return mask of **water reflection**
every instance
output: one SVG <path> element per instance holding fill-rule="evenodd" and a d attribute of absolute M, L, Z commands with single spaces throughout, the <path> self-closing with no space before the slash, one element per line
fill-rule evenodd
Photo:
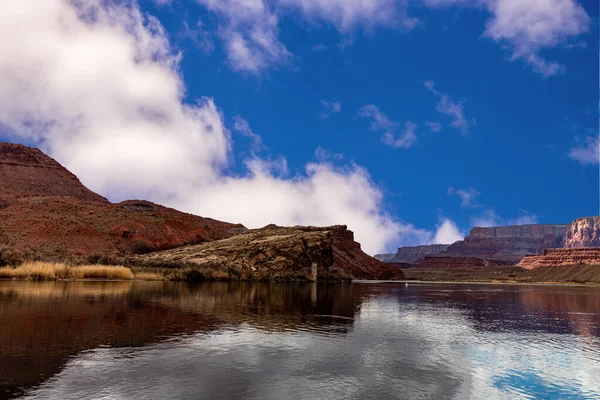
<path fill-rule="evenodd" d="M 568 398 L 600 397 L 600 288 L 588 287 L 514 286 L 426 284 L 342 284 L 338 285 L 219 283 L 197 285 L 159 282 L 52 282 L 46 283 L 0 282 L 0 396 L 58 397 L 63 399 L 88 397 L 153 398 Z"/>

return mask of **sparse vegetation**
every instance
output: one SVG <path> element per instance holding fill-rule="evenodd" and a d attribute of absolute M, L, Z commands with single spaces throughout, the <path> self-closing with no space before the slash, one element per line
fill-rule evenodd
<path fill-rule="evenodd" d="M 7 279 L 18 279 L 39 281 L 44 280 L 67 279 L 105 279 L 126 280 L 133 279 L 134 275 L 130 269 L 122 266 L 89 265 L 75 266 L 59 263 L 37 262 L 27 262 L 15 267 L 6 267 L 0 268 L 0 278 Z"/>

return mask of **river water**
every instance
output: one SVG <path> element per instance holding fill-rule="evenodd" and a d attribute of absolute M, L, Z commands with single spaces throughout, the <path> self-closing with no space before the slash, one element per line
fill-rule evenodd
<path fill-rule="evenodd" d="M 16 282 L 0 281 L 0 398 L 69 399 L 505 399 L 575 399 L 600 398 L 600 287 L 401 283 L 305 284 L 228 283 L 195 284 L 164 282 Z"/>

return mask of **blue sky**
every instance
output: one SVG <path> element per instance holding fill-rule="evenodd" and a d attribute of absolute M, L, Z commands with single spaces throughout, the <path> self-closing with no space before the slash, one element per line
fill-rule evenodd
<path fill-rule="evenodd" d="M 422 2 L 383 0 L 225 0 L 113 2 L 85 1 L 80 6 L 51 0 L 45 13 L 22 9 L 16 1 L 6 3 L 3 15 L 36 21 L 36 27 L 9 26 L 4 34 L 16 37 L 18 46 L 0 48 L 1 70 L 14 81 L 0 86 L 0 139 L 40 146 L 77 174 L 86 185 L 116 201 L 130 197 L 144 197 L 199 214 L 246 224 L 253 227 L 270 223 L 348 224 L 369 252 L 388 251 L 399 245 L 456 240 L 474 226 L 528 223 L 567 223 L 577 217 L 598 214 L 598 2 L 569 0 L 511 1 L 430 0 Z M 56 53 L 45 53 L 36 46 L 44 37 Z M 71 29 L 64 29 L 57 22 L 62 18 Z"/>

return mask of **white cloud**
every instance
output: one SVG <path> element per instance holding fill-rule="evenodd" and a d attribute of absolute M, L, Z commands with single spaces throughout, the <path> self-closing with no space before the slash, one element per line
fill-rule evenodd
<path fill-rule="evenodd" d="M 232 147 L 229 131 L 224 127 L 222 115 L 212 99 L 204 98 L 194 105 L 183 102 L 185 85 L 178 72 L 179 54 L 172 51 L 163 29 L 156 19 L 141 14 L 136 2 L 114 2 L 99 0 L 83 0 L 76 2 L 45 0 L 34 7 L 19 0 L 0 1 L 0 36 L 13 39 L 0 42 L 0 123 L 12 130 L 15 140 L 37 144 L 78 176 L 88 187 L 115 200 L 130 198 L 144 198 L 197 214 L 257 227 L 272 223 L 286 225 L 303 224 L 322 225 L 343 223 L 349 225 L 367 252 L 374 253 L 384 251 L 403 243 L 426 241 L 431 233 L 394 219 L 384 211 L 382 190 L 372 182 L 367 170 L 352 164 L 341 167 L 322 161 L 308 164 L 304 173 L 283 179 L 288 173 L 285 159 L 265 160 L 255 156 L 246 161 L 247 173 L 233 177 L 225 173 L 230 163 Z M 242 2 L 237 12 L 265 14 L 256 2 Z M 242 117 L 234 120 L 234 128 L 242 133 L 255 135 Z"/>
<path fill-rule="evenodd" d="M 466 189 L 457 189 L 451 186 L 447 189 L 447 194 L 451 194 L 456 195 L 461 198 L 461 207 L 477 207 L 478 205 L 476 199 L 480 194 L 477 190 L 471 187 Z"/>
<path fill-rule="evenodd" d="M 419 25 L 419 19 L 408 17 L 406 0 L 242 0 L 195 0 L 218 16 L 221 22 L 219 34 L 223 41 L 231 67 L 235 70 L 254 74 L 258 74 L 270 68 L 291 63 L 292 55 L 279 39 L 278 14 L 299 13 L 308 21 L 331 23 L 344 36 L 342 43 L 352 42 L 351 36 L 357 29 L 371 30 L 376 27 L 382 26 L 407 31 Z M 329 48 L 323 44 L 319 44 L 312 48 L 318 52 Z"/>
<path fill-rule="evenodd" d="M 532 67 L 535 72 L 547 77 L 565 72 L 565 67 L 559 63 L 546 60 L 539 55 L 542 50 L 549 49 L 562 45 L 566 47 L 570 45 L 569 41 L 588 31 L 591 20 L 582 6 L 575 0 L 426 0 L 426 5 L 433 8 L 453 6 L 461 6 L 483 8 L 487 10 L 491 15 L 486 24 L 484 35 L 508 48 L 511 53 L 511 60 L 523 60 Z"/>
<path fill-rule="evenodd" d="M 223 41 L 230 65 L 235 70 L 255 74 L 259 74 L 268 68 L 289 63 L 291 59 L 291 54 L 279 39 L 278 19 L 276 13 L 271 10 L 266 2 L 262 0 L 195 0 L 222 18 L 223 24 L 219 30 L 219 35 Z"/>
<path fill-rule="evenodd" d="M 595 136 L 589 136 L 578 140 L 578 145 L 572 148 L 569 153 L 570 158 L 577 161 L 583 165 L 598 165 L 600 161 L 600 138 L 598 134 L 593 135 Z"/>
<path fill-rule="evenodd" d="M 461 130 L 462 134 L 468 131 L 470 124 L 467 120 L 464 113 L 463 101 L 457 102 L 453 101 L 448 95 L 437 90 L 433 81 L 426 81 L 425 86 L 429 91 L 438 97 L 439 101 L 436 108 L 439 113 L 447 115 L 452 118 L 451 126 Z"/>
<path fill-rule="evenodd" d="M 434 237 L 432 240 L 432 244 L 451 244 L 459 240 L 464 240 L 465 234 L 459 230 L 455 223 L 448 219 L 443 219 L 441 223 L 438 226 Z"/>
<path fill-rule="evenodd" d="M 324 21 L 333 25 L 342 33 L 347 33 L 359 27 L 366 29 L 371 29 L 376 26 L 382 26 L 410 30 L 419 24 L 419 19 L 408 17 L 406 10 L 408 1 L 388 0 L 276 0 L 275 3 L 284 8 L 299 9 L 309 20 Z"/>
<path fill-rule="evenodd" d="M 431 132 L 440 132 L 442 129 L 442 124 L 438 122 L 427 121 L 426 120 L 425 125 Z"/>
<path fill-rule="evenodd" d="M 361 108 L 359 112 L 359 116 L 367 118 L 370 120 L 370 130 L 375 131 L 382 131 L 382 141 L 387 145 L 397 148 L 409 148 L 413 145 L 417 138 L 414 132 L 417 127 L 417 125 L 409 121 L 405 123 L 405 129 L 403 133 L 399 134 L 395 133 L 400 125 L 396 122 L 391 120 L 372 103 Z"/>

